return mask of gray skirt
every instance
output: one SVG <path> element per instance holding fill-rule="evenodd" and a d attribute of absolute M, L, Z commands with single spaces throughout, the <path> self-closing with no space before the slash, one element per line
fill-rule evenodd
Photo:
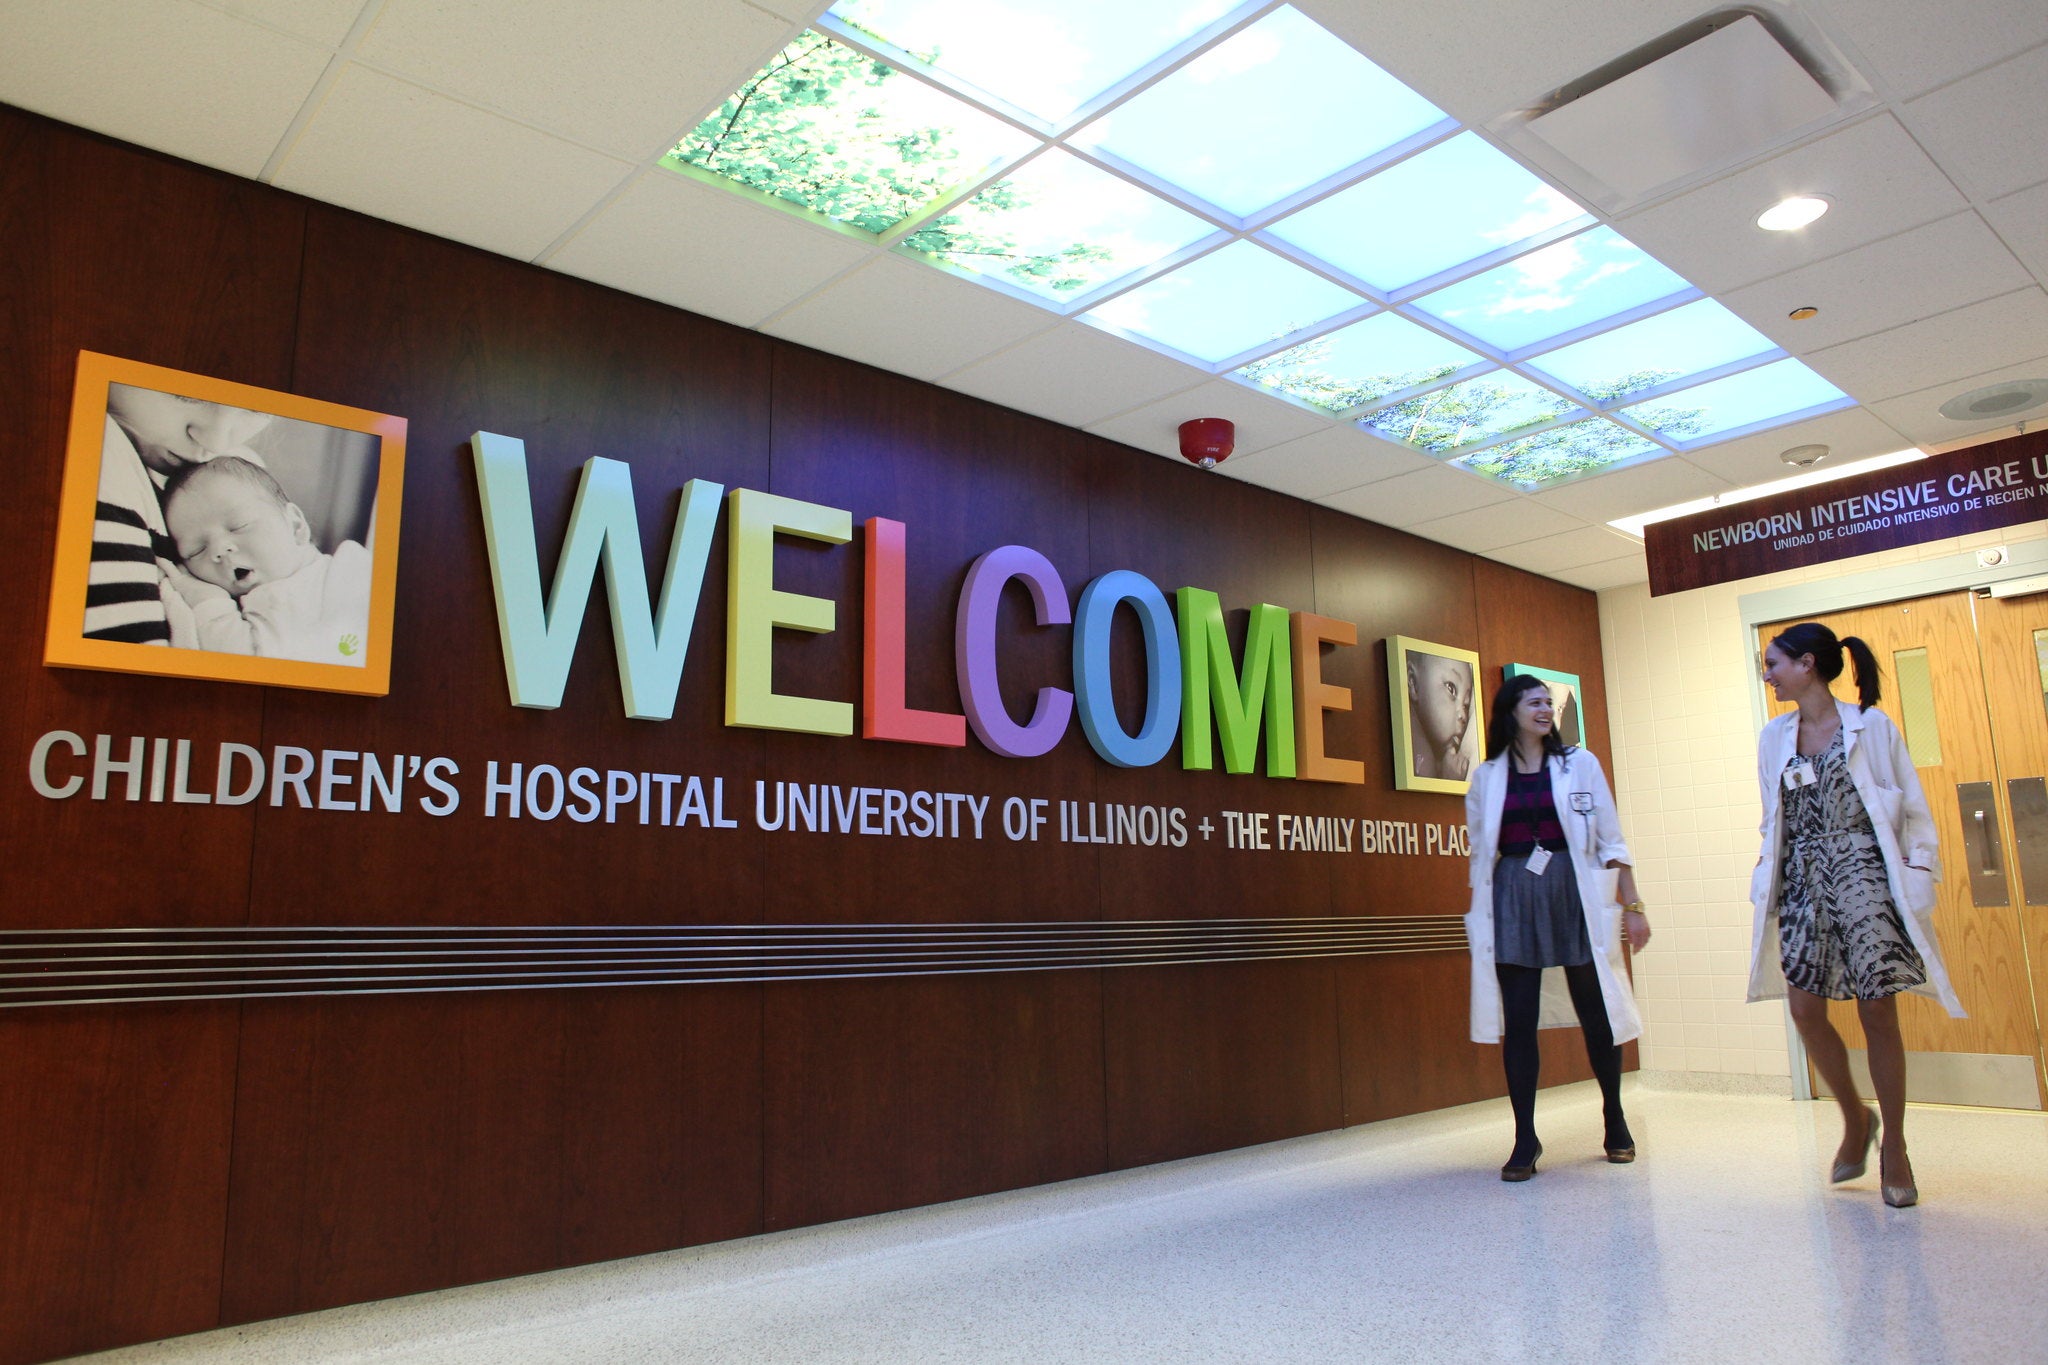
<path fill-rule="evenodd" d="M 1570 853 L 1555 851 L 1542 877 L 1528 873 L 1525 854 L 1501 854 L 1492 874 L 1496 964 L 1536 968 L 1589 965 L 1593 955 Z"/>

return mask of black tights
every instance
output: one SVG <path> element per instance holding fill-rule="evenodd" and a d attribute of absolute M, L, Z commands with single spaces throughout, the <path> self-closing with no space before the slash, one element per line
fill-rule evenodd
<path fill-rule="evenodd" d="M 1537 1146 L 1533 1115 L 1541 1062 L 1538 1038 L 1539 1002 L 1543 969 L 1495 964 L 1503 1005 L 1502 1057 L 1517 1134 L 1510 1164 L 1525 1165 L 1533 1161 Z M 1583 1031 L 1588 1058 L 1602 1093 L 1607 1147 L 1632 1146 L 1620 1099 L 1621 1049 L 1614 1041 L 1595 966 L 1591 963 L 1564 968 L 1571 999 Z"/>

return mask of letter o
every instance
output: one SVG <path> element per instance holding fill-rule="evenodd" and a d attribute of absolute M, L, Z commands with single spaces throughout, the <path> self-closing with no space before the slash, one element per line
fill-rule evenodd
<path fill-rule="evenodd" d="M 1092 747 L 1105 760 L 1120 767 L 1146 767 L 1158 762 L 1171 748 L 1179 727 L 1183 688 L 1177 627 L 1164 595 L 1149 579 L 1131 570 L 1113 570 L 1093 580 L 1080 594 L 1074 638 L 1074 667 L 1077 703 L 1082 727 Z M 1117 716 L 1111 674 L 1110 642 L 1115 610 L 1126 601 L 1136 610 L 1143 634 L 1146 677 L 1144 716 L 1137 735 L 1126 735 Z"/>

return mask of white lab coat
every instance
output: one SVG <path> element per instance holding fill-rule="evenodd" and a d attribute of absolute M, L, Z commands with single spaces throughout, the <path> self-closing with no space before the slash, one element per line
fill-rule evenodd
<path fill-rule="evenodd" d="M 1891 894 L 1907 932 L 1926 967 L 1927 981 L 1911 990 L 1938 999 L 1952 1017 L 1966 1016 L 1950 983 L 1932 922 L 1940 873 L 1938 835 L 1912 760 L 1899 730 L 1884 712 L 1837 700 L 1848 773 L 1868 813 L 1884 859 Z M 1758 774 L 1763 813 L 1759 829 L 1763 852 L 1752 878 L 1751 899 L 1754 910 L 1753 947 L 1748 997 L 1751 1002 L 1786 996 L 1778 931 L 1777 901 L 1782 838 L 1782 775 L 1797 746 L 1797 711 L 1775 717 L 1764 728 L 1759 739 Z"/>
<path fill-rule="evenodd" d="M 1565 834 L 1609 1022 L 1617 1044 L 1639 1037 L 1642 1028 L 1623 958 L 1623 936 L 1611 862 L 1634 864 L 1622 835 L 1612 794 L 1598 759 L 1583 747 L 1547 759 L 1554 803 Z M 1471 956 L 1471 1039 L 1480 1043 L 1497 1044 L 1503 1035 L 1502 1008 L 1494 955 L 1493 876 L 1508 780 L 1510 752 L 1505 751 L 1476 768 L 1466 798 L 1470 861 L 1471 904 L 1465 922 Z M 1538 1023 L 1543 1028 L 1578 1024 L 1560 969 L 1545 971 Z"/>

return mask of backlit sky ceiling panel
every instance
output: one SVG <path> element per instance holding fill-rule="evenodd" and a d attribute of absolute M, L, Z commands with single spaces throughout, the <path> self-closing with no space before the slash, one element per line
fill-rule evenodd
<path fill-rule="evenodd" d="M 1231 5 L 1206 0 L 843 0 L 679 142 L 666 161 L 678 173 L 729 184 L 1068 316 L 1524 490 L 1707 443 L 1854 402 L 1576 203 L 1289 5 Z"/>

